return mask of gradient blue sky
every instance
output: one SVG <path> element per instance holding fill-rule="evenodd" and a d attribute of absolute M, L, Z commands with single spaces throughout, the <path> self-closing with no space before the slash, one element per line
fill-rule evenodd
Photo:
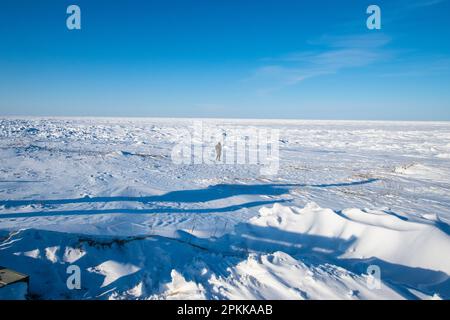
<path fill-rule="evenodd" d="M 89 116 L 129 116 L 273 118 L 402 120 L 450 120 L 450 0 L 333 0 L 298 1 L 262 0 L 166 0 L 152 1 L 122 0 L 107 1 L 93 0 L 0 0 L 0 115 Z M 66 7 L 71 4 L 80 5 L 82 13 L 82 31 L 69 31 L 66 27 Z M 382 31 L 371 31 L 366 28 L 366 8 L 372 3 L 382 8 Z"/>

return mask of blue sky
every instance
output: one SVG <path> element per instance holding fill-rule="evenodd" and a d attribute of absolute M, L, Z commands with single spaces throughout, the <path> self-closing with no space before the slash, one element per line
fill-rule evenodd
<path fill-rule="evenodd" d="M 277 0 L 163 0 L 157 1 L 117 0 L 113 1 L 85 0 L 1 0 L 0 5 L 0 115 L 89 116 L 134 116 L 323 119 L 414 120 L 450 120 L 450 0 L 445 0 L 347 0 L 283 1 Z M 69 31 L 66 27 L 66 7 L 75 3 L 81 7 L 82 30 Z M 371 4 L 378 4 L 382 11 L 382 30 L 366 29 L 366 8 Z"/>

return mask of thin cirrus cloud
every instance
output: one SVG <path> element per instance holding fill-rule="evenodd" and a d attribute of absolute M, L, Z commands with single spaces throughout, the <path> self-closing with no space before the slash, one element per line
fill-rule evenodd
<path fill-rule="evenodd" d="M 286 86 L 294 85 L 302 81 L 312 78 L 325 75 L 335 74 L 347 69 L 364 67 L 388 59 L 394 55 L 394 52 L 386 48 L 386 45 L 390 43 L 391 39 L 385 35 L 381 34 L 375 35 L 330 36 L 324 36 L 314 41 L 308 43 L 316 48 L 303 52 L 297 52 L 291 53 L 275 58 L 266 58 L 261 60 L 267 64 L 255 70 L 251 79 L 258 81 L 270 83 L 270 87 L 263 90 L 267 92 L 280 89 Z"/>
<path fill-rule="evenodd" d="M 412 8 L 417 8 L 433 6 L 444 2 L 448 0 L 419 0 L 421 1 L 409 2 L 409 7 Z"/>
<path fill-rule="evenodd" d="M 402 66 L 397 68 L 393 68 L 390 72 L 381 74 L 378 76 L 387 78 L 398 77 L 427 77 L 449 75 L 450 73 L 450 57 L 444 56 L 433 56 L 431 57 L 423 58 L 419 60 L 413 60 L 403 64 Z"/>

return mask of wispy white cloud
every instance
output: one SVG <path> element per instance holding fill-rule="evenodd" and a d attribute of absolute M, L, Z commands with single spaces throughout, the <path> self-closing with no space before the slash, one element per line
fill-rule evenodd
<path fill-rule="evenodd" d="M 391 38 L 386 35 L 382 33 L 366 33 L 366 34 L 338 36 L 324 35 L 318 39 L 310 41 L 309 40 L 309 44 L 314 45 L 324 45 L 329 47 L 344 48 L 364 48 L 364 49 L 381 47 L 386 45 L 391 42 Z"/>
<path fill-rule="evenodd" d="M 414 1 L 410 2 L 409 7 L 412 8 L 420 8 L 432 6 L 433 6 L 444 2 L 448 0 L 421 0 L 417 1 Z"/>
<path fill-rule="evenodd" d="M 303 52 L 294 52 L 278 57 L 266 58 L 262 60 L 267 64 L 255 70 L 252 79 L 267 82 L 271 88 L 266 91 L 276 90 L 285 86 L 293 85 L 310 78 L 337 73 L 345 69 L 363 67 L 387 59 L 394 54 L 384 47 L 392 40 L 383 34 L 365 34 L 367 35 L 335 36 L 324 36 L 309 43 L 316 49 Z"/>
<path fill-rule="evenodd" d="M 411 61 L 404 63 L 399 67 L 391 69 L 390 72 L 381 73 L 379 76 L 382 77 L 392 78 L 393 77 L 420 77 L 435 76 L 448 75 L 450 72 L 450 57 L 442 56 L 436 57 L 429 57 L 426 59 L 422 59 Z"/>

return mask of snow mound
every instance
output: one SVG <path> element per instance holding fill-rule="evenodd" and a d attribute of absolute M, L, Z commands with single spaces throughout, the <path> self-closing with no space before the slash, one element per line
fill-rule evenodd
<path fill-rule="evenodd" d="M 204 289 L 201 284 L 198 284 L 192 281 L 187 281 L 180 273 L 175 270 L 171 270 L 171 281 L 163 286 L 164 292 L 157 298 L 163 298 L 169 300 L 194 300 L 205 299 Z"/>
<path fill-rule="evenodd" d="M 260 214 L 250 220 L 250 225 L 262 227 L 269 227 L 279 229 L 295 234 L 301 234 L 301 245 L 311 248 L 325 246 L 321 245 L 328 239 L 333 239 L 334 247 L 327 246 L 327 249 L 337 252 L 340 258 L 366 259 L 373 257 L 389 262 L 406 266 L 444 272 L 450 275 L 450 258 L 443 253 L 450 252 L 450 237 L 433 224 L 424 222 L 410 221 L 383 211 L 375 211 L 355 209 L 348 209 L 338 212 L 328 209 L 320 208 L 316 203 L 309 203 L 303 209 L 276 204 L 271 208 L 264 207 L 260 209 Z"/>
<path fill-rule="evenodd" d="M 394 172 L 398 174 L 409 176 L 415 178 L 423 179 L 436 180 L 440 181 L 444 177 L 448 177 L 448 172 L 446 172 L 441 169 L 436 168 L 429 166 L 417 163 L 405 165 L 395 167 Z"/>
<path fill-rule="evenodd" d="M 107 155 L 107 156 L 114 157 L 124 157 L 131 156 L 132 154 L 132 153 L 125 151 L 120 150 L 116 150 L 116 151 L 109 152 Z"/>
<path fill-rule="evenodd" d="M 159 236 L 116 238 L 80 235 L 31 229 L 5 234 L 0 233 L 0 264 L 30 275 L 30 293 L 42 299 L 253 299 L 409 299 L 449 298 L 450 281 L 447 274 L 423 269 L 412 269 L 371 260 L 358 260 L 350 264 L 351 259 L 341 259 L 308 249 L 328 247 L 328 251 L 359 256 L 369 245 L 363 241 L 370 228 L 387 229 L 383 226 L 375 227 L 379 213 L 362 232 L 357 226 L 362 222 L 344 222 L 345 218 L 329 209 L 323 209 L 312 203 L 302 209 L 277 205 L 272 208 L 262 208 L 260 216 L 251 219 L 246 233 L 237 233 L 211 240 L 205 239 L 175 239 Z M 66 285 L 67 267 L 74 262 L 82 272 L 82 290 L 69 290 Z M 379 265 L 382 269 L 379 288 L 374 289 L 366 267 L 373 264 Z M 360 237 L 361 243 L 349 242 L 357 248 L 353 253 L 339 238 Z M 259 249 L 251 245 L 269 238 L 278 245 L 278 251 L 264 241 Z M 411 253 L 411 249 L 400 241 L 393 244 L 398 246 L 398 255 L 402 251 Z M 418 231 L 404 227 L 395 232 L 415 235 Z M 333 241 L 326 243 L 326 237 L 317 234 L 327 234 L 333 236 Z M 305 229 L 306 237 L 288 238 L 293 234 L 299 235 Z M 441 256 L 444 262 L 447 247 L 442 246 Z M 297 245 L 302 245 L 306 252 L 298 252 Z M 423 258 L 423 253 L 417 249 L 417 255 Z M 314 215 L 317 221 L 307 221 Z M 347 215 L 360 215 L 359 211 Z M 385 235 L 380 234 L 379 244 Z M 244 245 L 248 245 L 245 250 L 240 250 Z"/>
<path fill-rule="evenodd" d="M 217 278 L 213 276 L 209 281 L 222 296 L 228 299 L 285 299 L 289 300 L 322 299 L 376 299 L 382 297 L 386 299 L 403 299 L 400 295 L 388 286 L 384 285 L 378 290 L 370 290 L 368 286 L 367 275 L 357 275 L 340 267 L 330 264 L 308 265 L 282 252 L 276 252 L 272 254 L 261 255 L 252 254 L 245 260 L 229 270 L 230 274 L 227 278 Z"/>
<path fill-rule="evenodd" d="M 105 276 L 103 283 L 100 287 L 104 287 L 114 282 L 118 279 L 131 274 L 135 273 L 141 269 L 135 265 L 129 264 L 120 263 L 116 261 L 108 260 L 93 268 L 89 268 L 88 271 L 96 273 Z"/>

